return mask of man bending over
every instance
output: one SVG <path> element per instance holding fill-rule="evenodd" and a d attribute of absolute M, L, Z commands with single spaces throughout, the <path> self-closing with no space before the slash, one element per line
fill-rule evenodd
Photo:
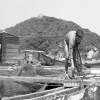
<path fill-rule="evenodd" d="M 71 31 L 66 34 L 66 37 L 64 41 L 64 45 L 65 49 L 64 47 L 65 51 L 65 55 L 66 61 L 65 65 L 66 75 L 68 75 L 68 72 L 69 60 L 71 60 L 71 68 L 74 69 L 73 72 L 75 71 L 75 68 L 77 70 L 77 74 L 80 75 L 82 74 L 82 65 L 80 53 L 78 47 L 78 46 L 81 42 L 82 38 L 83 40 L 84 35 L 83 31 L 80 29 L 76 30 L 78 31 Z M 74 73 L 72 75 L 72 77 L 74 77 Z"/>

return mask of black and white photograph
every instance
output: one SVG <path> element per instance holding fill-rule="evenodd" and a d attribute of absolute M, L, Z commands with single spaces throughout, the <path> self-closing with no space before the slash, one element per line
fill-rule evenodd
<path fill-rule="evenodd" d="M 100 0 L 0 0 L 0 100 L 100 100 Z"/>

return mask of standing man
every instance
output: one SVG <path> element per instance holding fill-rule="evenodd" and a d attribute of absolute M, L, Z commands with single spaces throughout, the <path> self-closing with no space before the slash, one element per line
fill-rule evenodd
<path fill-rule="evenodd" d="M 70 59 L 72 64 L 71 65 L 72 69 L 76 70 L 75 69 L 77 70 L 77 74 L 80 75 L 82 72 L 82 65 L 80 53 L 78 47 L 78 46 L 81 42 L 82 38 L 83 40 L 84 35 L 83 31 L 80 29 L 76 30 L 78 31 L 71 31 L 66 34 L 66 37 L 64 41 L 65 53 L 66 62 L 65 65 L 66 74 L 68 77 L 68 71 L 69 61 Z M 74 73 L 72 73 L 72 77 L 74 77 Z"/>

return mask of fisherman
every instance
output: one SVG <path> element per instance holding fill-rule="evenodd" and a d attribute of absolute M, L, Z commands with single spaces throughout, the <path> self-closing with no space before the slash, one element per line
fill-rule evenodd
<path fill-rule="evenodd" d="M 65 54 L 66 61 L 65 66 L 66 76 L 69 77 L 68 74 L 69 61 L 71 61 L 72 76 L 74 79 L 74 74 L 75 68 L 77 70 L 77 74 L 80 75 L 82 74 L 82 65 L 80 53 L 78 47 L 78 46 L 81 42 L 82 38 L 83 40 L 84 35 L 83 31 L 80 29 L 76 30 L 78 31 L 71 31 L 66 34 L 66 38 L 64 40 Z"/>

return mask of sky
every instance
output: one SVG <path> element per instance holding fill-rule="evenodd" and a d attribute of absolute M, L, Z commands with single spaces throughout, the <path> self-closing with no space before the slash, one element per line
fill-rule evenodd
<path fill-rule="evenodd" d="M 41 14 L 52 17 L 58 18 L 69 21 L 72 21 L 79 25 L 83 28 L 86 28 L 93 32 L 94 32 L 100 35 L 100 0 L 0 0 L 0 30 L 3 29 L 8 28 L 17 24 L 18 23 L 22 22 L 33 17 L 37 17 L 40 13 Z"/>

